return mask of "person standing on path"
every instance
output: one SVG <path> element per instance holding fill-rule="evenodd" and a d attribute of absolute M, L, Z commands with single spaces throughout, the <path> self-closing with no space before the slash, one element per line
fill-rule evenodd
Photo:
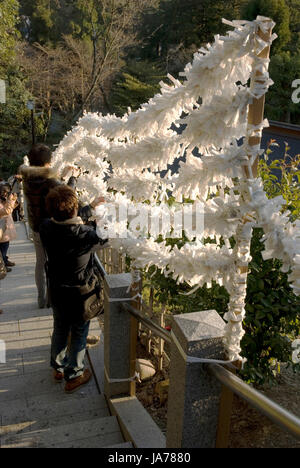
<path fill-rule="evenodd" d="M 62 184 L 62 179 L 61 181 L 51 167 L 51 162 L 52 154 L 50 148 L 43 144 L 37 144 L 33 146 L 28 155 L 30 166 L 20 166 L 19 173 L 22 177 L 24 194 L 27 202 L 28 220 L 31 229 L 33 233 L 33 238 L 36 254 L 36 258 L 35 279 L 38 292 L 38 304 L 39 308 L 44 308 L 48 306 L 45 266 L 46 259 L 43 246 L 41 242 L 39 231 L 41 223 L 48 218 L 45 202 L 47 195 L 51 189 Z M 71 176 L 68 185 L 75 187 L 76 178 Z M 70 166 L 65 170 L 70 171 Z"/>
<path fill-rule="evenodd" d="M 11 262 L 10 262 L 7 255 L 9 247 L 10 241 L 16 239 L 16 231 L 12 217 L 13 212 L 17 203 L 17 195 L 10 193 L 10 187 L 6 184 L 2 184 L 0 187 L 0 219 L 3 225 L 1 229 L 2 232 L 0 242 L 0 252 L 2 256 L 7 272 L 11 271 L 10 267 L 15 265 Z"/>
<path fill-rule="evenodd" d="M 18 202 L 16 207 L 12 215 L 14 221 L 20 221 L 24 220 L 24 208 L 23 206 L 21 192 L 22 194 L 22 177 L 19 175 L 14 175 L 8 179 L 8 183 L 10 184 L 12 190 L 11 191 L 17 195 L 17 200 Z"/>
<path fill-rule="evenodd" d="M 89 289 L 89 285 L 93 284 L 97 276 L 93 253 L 95 248 L 103 248 L 108 242 L 99 238 L 95 229 L 84 224 L 81 218 L 77 216 L 78 212 L 78 201 L 75 191 L 69 187 L 61 185 L 51 190 L 46 199 L 47 210 L 51 218 L 42 223 L 40 229 L 41 238 L 47 254 L 47 268 L 49 283 L 49 289 L 54 319 L 54 328 L 51 345 L 51 366 L 54 370 L 54 381 L 66 380 L 65 393 L 72 393 L 90 380 L 91 374 L 89 370 L 84 368 L 84 360 L 90 321 L 84 321 L 84 307 L 80 291 L 81 287 Z M 98 197 L 95 203 L 99 205 L 105 201 L 103 197 Z M 68 348 L 68 336 L 72 337 Z"/>

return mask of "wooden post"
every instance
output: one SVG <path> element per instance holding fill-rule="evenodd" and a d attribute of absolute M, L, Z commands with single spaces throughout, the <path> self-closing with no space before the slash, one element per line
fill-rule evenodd
<path fill-rule="evenodd" d="M 222 385 L 219 412 L 217 432 L 216 441 L 216 448 L 228 448 L 230 436 L 232 408 L 234 395 L 232 391 L 224 385 Z M 236 374 L 236 370 L 229 369 L 232 373 Z"/>
<path fill-rule="evenodd" d="M 264 95 L 258 99 L 253 99 L 253 103 L 249 105 L 248 118 L 248 124 L 257 126 L 263 122 L 264 117 L 265 99 L 265 95 Z M 253 147 L 261 144 L 261 135 L 260 134 L 249 137 L 248 142 L 249 146 Z M 273 33 L 271 28 L 266 34 L 261 30 L 258 31 L 258 36 L 265 41 L 269 42 Z M 269 44 L 257 57 L 264 59 L 268 59 L 270 55 L 270 50 L 271 46 Z M 261 71 L 257 71 L 254 77 L 252 77 L 251 86 L 249 87 L 253 88 L 256 82 L 258 83 L 262 83 L 259 79 L 262 75 Z M 252 166 L 253 177 L 257 178 L 258 166 L 259 158 L 257 157 Z M 247 168 L 245 166 L 246 172 L 246 178 L 251 178 Z"/>
<path fill-rule="evenodd" d="M 265 95 L 258 99 L 254 98 L 252 104 L 249 105 L 248 118 L 248 130 L 252 125 L 259 126 L 263 121 L 264 117 Z M 253 174 L 249 174 L 249 170 L 245 165 L 245 173 L 246 179 L 250 179 L 251 175 L 255 178 L 257 177 L 258 167 L 258 163 L 259 161 L 258 156 L 254 162 L 251 167 L 252 173 Z M 259 133 L 258 135 L 250 136 L 248 139 L 248 143 L 251 148 L 261 143 L 261 134 Z M 259 37 L 268 42 L 269 42 L 272 34 L 272 28 L 265 34 L 261 29 L 257 33 Z M 254 88 L 255 83 L 264 83 L 258 79 L 263 75 L 260 71 L 256 71 L 255 75 L 252 78 L 251 84 L 251 88 Z M 270 44 L 258 55 L 259 58 L 268 59 L 270 55 Z M 247 274 L 249 269 L 248 265 L 246 266 L 238 266 L 238 274 L 242 277 Z M 240 228 L 246 224 L 251 220 L 246 216 L 242 223 L 239 227 Z M 236 249 L 240 248 L 239 247 L 239 242 L 237 241 Z M 267 23 L 270 20 L 266 20 Z M 249 160 L 251 157 L 249 155 Z"/>
<path fill-rule="evenodd" d="M 258 99 L 254 98 L 252 104 L 249 105 L 248 118 L 248 129 L 251 126 L 258 126 L 263 122 L 264 118 L 265 99 L 266 95 L 264 95 Z M 258 135 L 250 136 L 248 139 L 248 145 L 251 147 L 261 144 L 261 134 L 259 133 Z M 271 28 L 266 34 L 260 29 L 257 34 L 262 39 L 267 42 L 269 42 L 271 38 L 272 32 Z M 253 88 L 255 85 L 255 83 L 264 83 L 258 79 L 263 75 L 260 71 L 256 71 L 256 72 L 252 79 L 250 87 Z M 258 155 L 251 168 L 253 177 L 256 178 L 258 174 L 258 169 L 259 157 Z M 270 55 L 270 50 L 271 46 L 269 44 L 258 56 L 259 58 L 268 59 Z M 246 267 L 241 267 L 239 272 L 243 275 L 248 273 L 248 266 Z M 247 179 L 251 178 L 250 177 L 249 170 L 245 165 L 245 174 Z M 244 221 L 244 225 L 250 221 L 246 218 Z"/>
<path fill-rule="evenodd" d="M 161 371 L 162 371 L 163 367 L 163 363 L 164 347 L 164 340 L 160 338 L 159 339 L 159 354 L 158 359 L 159 357 L 158 366 L 158 370 Z M 160 315 L 160 325 L 163 329 L 165 326 L 164 313 L 163 311 Z"/>
<path fill-rule="evenodd" d="M 151 330 L 148 330 L 147 333 L 147 340 L 146 344 L 147 346 L 147 352 L 149 356 L 151 353 L 151 346 L 152 338 L 152 334 Z"/>
<path fill-rule="evenodd" d="M 220 405 L 218 430 L 216 444 L 216 448 L 223 448 L 228 447 L 230 432 L 230 423 L 232 410 L 233 392 L 223 386 Z M 259 126 L 263 121 L 264 117 L 265 95 L 258 99 L 254 98 L 252 104 L 249 105 L 248 118 L 248 131 L 253 126 Z M 247 287 L 247 281 L 246 276 L 248 273 L 249 266 L 242 266 L 237 264 L 237 269 L 238 283 Z M 259 158 L 258 155 L 251 167 L 251 173 L 247 166 L 244 167 L 244 174 L 246 179 L 256 178 L 258 173 L 258 166 Z M 235 250 L 244 253 L 250 250 L 251 238 L 249 237 L 248 245 L 245 249 L 245 241 L 238 238 Z M 261 132 L 248 138 L 248 146 L 253 147 L 261 144 Z M 271 29 L 265 34 L 261 29 L 257 33 L 259 37 L 268 42 L 273 34 Z M 258 79 L 263 75 L 260 71 L 256 71 L 255 75 L 252 77 L 251 88 L 255 87 L 255 83 L 264 83 Z M 270 55 L 270 44 L 258 55 L 259 58 L 268 59 Z M 251 220 L 246 216 L 239 227 L 237 232 L 242 231 L 244 226 Z M 241 361 L 235 363 L 237 369 L 241 369 Z M 250 160 L 253 155 L 249 155 Z M 241 312 L 236 310 L 237 314 Z M 233 326 L 236 324 L 231 322 Z"/>
<path fill-rule="evenodd" d="M 130 346 L 130 370 L 132 377 L 136 371 L 136 358 L 137 358 L 136 354 L 138 331 L 138 323 L 136 319 L 131 315 L 130 322 L 131 331 Z M 132 273 L 133 282 L 131 288 L 131 298 L 141 294 L 142 281 L 140 271 L 138 270 L 133 270 Z M 132 307 L 138 310 L 141 310 L 142 300 L 141 302 L 141 297 L 136 297 L 134 301 L 132 301 Z M 130 396 L 135 396 L 136 392 L 136 381 L 130 383 Z"/>

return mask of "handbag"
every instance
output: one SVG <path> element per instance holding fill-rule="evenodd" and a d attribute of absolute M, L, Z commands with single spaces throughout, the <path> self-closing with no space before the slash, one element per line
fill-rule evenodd
<path fill-rule="evenodd" d="M 78 312 L 85 322 L 87 322 L 104 313 L 104 294 L 102 286 L 102 277 L 98 271 L 94 271 L 94 273 L 86 284 L 82 285 L 70 285 L 58 284 L 60 285 L 51 284 L 49 277 L 49 265 L 47 260 L 45 266 L 48 290 L 48 300 L 52 307 L 61 307 L 67 311 L 68 311 L 70 302 L 75 302 L 77 306 L 79 306 Z M 72 309 L 70 312 L 72 318 L 75 318 Z M 75 317 L 78 318 L 77 312 Z"/>
<path fill-rule="evenodd" d="M 104 299 L 103 290 L 98 276 L 94 275 L 91 279 L 87 285 L 81 286 L 79 288 L 80 293 L 82 302 L 83 310 L 83 319 L 87 322 L 100 315 L 104 312 Z"/>

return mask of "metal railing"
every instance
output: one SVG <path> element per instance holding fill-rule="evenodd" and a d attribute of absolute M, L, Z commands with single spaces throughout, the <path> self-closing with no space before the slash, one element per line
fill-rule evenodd
<path fill-rule="evenodd" d="M 98 269 L 103 278 L 105 277 L 107 273 L 106 272 L 97 254 L 98 253 L 94 253 L 94 259 L 96 266 Z"/>
<path fill-rule="evenodd" d="M 300 419 L 249 385 L 242 381 L 242 380 L 219 364 L 206 364 L 207 368 L 222 385 L 247 402 L 251 406 L 257 410 L 278 426 L 289 433 L 295 438 L 300 440 Z M 171 344 L 173 340 L 171 334 L 152 320 L 146 317 L 139 311 L 127 303 L 123 303 L 119 306 L 132 316 L 145 327 L 150 330 L 154 334 L 168 343 Z M 105 270 L 96 253 L 95 257 L 97 266 L 102 273 L 103 277 L 106 276 Z"/>
<path fill-rule="evenodd" d="M 165 340 L 166 342 L 171 343 L 172 339 L 170 333 L 166 330 L 161 327 L 153 321 L 144 316 L 137 310 L 128 304 L 121 304 L 121 308 L 129 313 L 147 328 L 150 330 L 159 337 Z"/>
<path fill-rule="evenodd" d="M 278 426 L 289 433 L 296 438 L 300 440 L 300 419 L 249 385 L 245 383 L 239 378 L 219 364 L 206 364 L 210 372 L 226 387 L 241 398 L 246 401 L 252 406 Z M 121 308 L 129 313 L 155 334 L 169 343 L 172 343 L 172 338 L 169 332 L 164 329 L 151 320 L 141 315 L 141 313 L 128 304 L 122 304 Z"/>
<path fill-rule="evenodd" d="M 244 382 L 222 366 L 217 364 L 208 364 L 208 368 L 219 381 L 242 399 L 247 401 L 250 405 L 256 409 L 277 425 L 295 437 L 300 440 L 300 419 L 293 414 L 283 408 L 270 399 L 259 392 L 249 385 Z"/>

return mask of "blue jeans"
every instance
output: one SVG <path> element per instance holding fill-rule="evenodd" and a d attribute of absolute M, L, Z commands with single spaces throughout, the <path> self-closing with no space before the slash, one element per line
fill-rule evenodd
<path fill-rule="evenodd" d="M 55 308 L 53 309 L 54 323 L 54 327 L 51 346 L 51 367 L 60 372 L 64 372 L 65 380 L 71 380 L 82 375 L 84 371 L 84 361 L 86 350 L 86 344 L 90 322 L 86 322 L 79 318 L 76 322 L 72 323 L 66 318 L 62 312 Z M 68 345 L 68 337 L 71 332 L 71 338 L 69 348 Z"/>
<path fill-rule="evenodd" d="M 2 242 L 4 243 L 0 243 L 0 251 L 2 255 L 5 265 L 7 266 L 8 259 L 7 255 L 9 247 L 9 242 Z"/>

